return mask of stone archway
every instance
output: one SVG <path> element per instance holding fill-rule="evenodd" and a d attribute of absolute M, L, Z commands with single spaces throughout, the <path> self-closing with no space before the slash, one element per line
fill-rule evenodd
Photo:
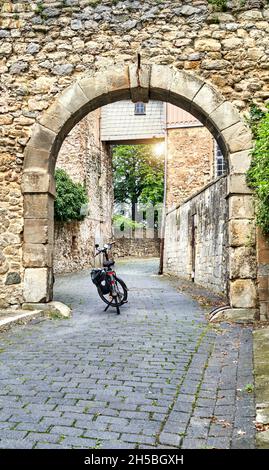
<path fill-rule="evenodd" d="M 53 216 L 53 206 L 55 191 L 53 174 L 58 152 L 68 132 L 88 113 L 108 103 L 124 99 L 146 102 L 149 98 L 169 102 L 190 112 L 196 117 L 212 132 L 227 159 L 229 168 L 228 184 L 229 222 L 229 284 L 228 288 L 231 307 L 235 309 L 249 309 L 252 313 L 256 307 L 256 290 L 255 281 L 250 277 L 240 277 L 239 262 L 246 254 L 250 244 L 255 245 L 255 229 L 253 217 L 252 194 L 245 181 L 245 174 L 250 162 L 249 151 L 252 145 L 250 131 L 243 123 L 240 116 L 231 103 L 227 101 L 211 86 L 193 75 L 166 66 L 148 65 L 138 68 L 134 65 L 97 73 L 80 79 L 58 96 L 50 108 L 44 112 L 34 127 L 32 136 L 26 148 L 22 187 L 24 195 L 24 235 L 23 258 L 25 271 L 24 282 L 24 297 L 26 302 L 49 302 L 52 298 Z"/>

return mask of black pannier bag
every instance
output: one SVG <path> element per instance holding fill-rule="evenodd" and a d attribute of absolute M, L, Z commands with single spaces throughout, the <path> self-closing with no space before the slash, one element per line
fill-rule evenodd
<path fill-rule="evenodd" d="M 91 272 L 91 277 L 92 281 L 95 285 L 99 285 L 102 279 L 103 275 L 103 270 L 99 268 L 97 269 L 93 269 Z"/>

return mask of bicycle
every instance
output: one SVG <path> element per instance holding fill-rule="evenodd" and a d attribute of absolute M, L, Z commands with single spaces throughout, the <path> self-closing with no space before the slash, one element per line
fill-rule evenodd
<path fill-rule="evenodd" d="M 108 252 L 112 246 L 116 242 L 110 242 L 112 243 L 105 244 L 103 248 L 99 248 L 99 244 L 95 244 L 95 248 L 97 252 L 95 255 L 96 256 L 103 254 L 103 268 L 96 268 L 91 271 L 91 276 L 92 282 L 96 285 L 98 293 L 100 297 L 107 305 L 104 311 L 106 311 L 110 306 L 117 309 L 117 314 L 120 314 L 120 309 L 119 307 L 128 302 L 128 289 L 124 281 L 117 276 L 115 271 L 113 267 L 116 262 L 108 257 Z"/>

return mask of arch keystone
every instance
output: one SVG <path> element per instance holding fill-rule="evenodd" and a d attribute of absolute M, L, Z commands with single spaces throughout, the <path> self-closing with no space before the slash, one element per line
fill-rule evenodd
<path fill-rule="evenodd" d="M 131 100 L 134 102 L 142 101 L 143 102 L 149 102 L 150 75 L 150 65 L 144 65 L 139 68 L 135 63 L 129 66 L 130 91 L 131 95 Z"/>

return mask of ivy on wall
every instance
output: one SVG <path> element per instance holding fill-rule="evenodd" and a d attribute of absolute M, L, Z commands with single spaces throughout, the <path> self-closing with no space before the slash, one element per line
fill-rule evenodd
<path fill-rule="evenodd" d="M 66 222 L 74 220 L 82 220 L 85 218 L 85 214 L 82 214 L 81 210 L 84 205 L 88 203 L 88 196 L 85 188 L 79 183 L 73 182 L 69 175 L 65 171 L 61 169 L 57 169 L 55 172 L 56 189 L 55 212 L 55 219 L 58 221 Z"/>
<path fill-rule="evenodd" d="M 255 141 L 254 148 L 252 152 L 252 160 L 250 168 L 247 175 L 247 179 L 249 186 L 253 189 L 256 196 L 257 204 L 257 223 L 261 228 L 264 234 L 269 234 L 269 105 L 267 105 L 267 111 L 263 111 L 254 104 L 251 108 L 249 122 L 250 123 Z"/>

